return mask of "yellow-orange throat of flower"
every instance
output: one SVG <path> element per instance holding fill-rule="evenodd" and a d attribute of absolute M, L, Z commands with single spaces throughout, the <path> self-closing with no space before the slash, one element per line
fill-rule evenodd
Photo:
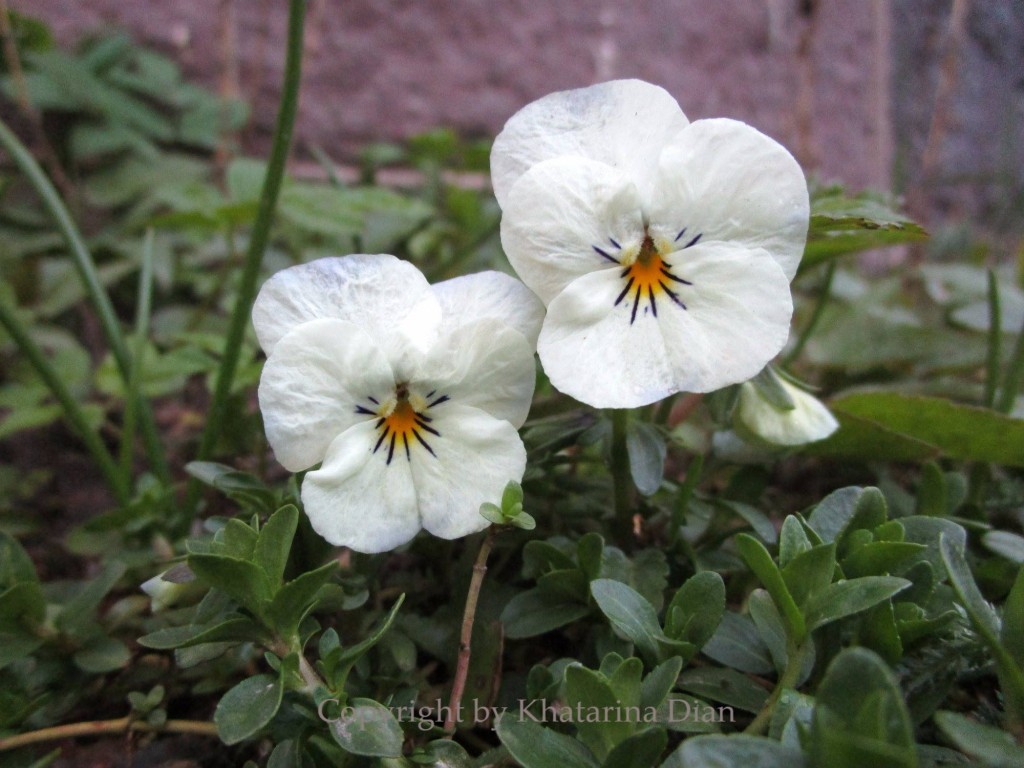
<path fill-rule="evenodd" d="M 658 313 L 657 299 L 666 296 L 683 309 L 687 308 L 677 292 L 671 286 L 672 282 L 688 286 L 693 284 L 673 274 L 672 269 L 662 256 L 649 235 L 647 235 L 634 262 L 623 269 L 620 275 L 625 281 L 625 286 L 613 305 L 618 305 L 628 298 L 632 299 L 631 325 L 635 322 L 639 306 L 643 300 L 647 300 L 652 316 L 656 318 Z"/>
<path fill-rule="evenodd" d="M 431 391 L 426 397 L 410 392 L 406 385 L 399 385 L 393 397 L 385 398 L 383 402 L 373 397 L 366 397 L 372 406 L 356 405 L 355 413 L 378 417 L 375 427 L 380 432 L 379 437 L 373 449 L 373 454 L 387 444 L 387 462 L 389 466 L 394 457 L 396 448 L 400 446 L 404 450 L 407 460 L 411 460 L 411 446 L 418 444 L 436 458 L 436 453 L 423 434 L 428 433 L 440 437 L 441 433 L 430 424 L 434 420 L 425 412 L 451 399 L 446 395 L 435 397 L 437 391 Z"/>

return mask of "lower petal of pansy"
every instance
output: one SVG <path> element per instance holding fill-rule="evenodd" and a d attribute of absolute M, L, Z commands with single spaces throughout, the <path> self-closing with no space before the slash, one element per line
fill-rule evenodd
<path fill-rule="evenodd" d="M 498 503 L 509 480 L 520 481 L 525 470 L 526 452 L 518 433 L 508 422 L 497 419 L 478 409 L 452 403 L 438 410 L 432 423 L 441 436 L 432 440 L 433 456 L 423 451 L 415 452 L 408 463 L 414 483 L 423 527 L 432 534 L 447 539 L 457 538 L 483 529 L 489 524 L 478 512 L 482 502 Z"/>
<path fill-rule="evenodd" d="M 652 196 L 645 210 L 654 224 L 651 234 L 672 237 L 685 226 L 689 237 L 700 234 L 703 241 L 731 241 L 752 248 L 763 248 L 779 263 L 787 277 L 792 280 L 803 253 L 809 220 L 809 204 L 806 180 L 798 163 L 782 145 L 748 125 L 736 120 L 720 118 L 695 121 L 678 133 L 661 153 Z"/>
<path fill-rule="evenodd" d="M 539 163 L 522 175 L 513 187 L 505 203 L 501 223 L 501 242 L 510 262 L 522 280 L 548 305 L 573 279 L 590 272 L 620 265 L 624 258 L 621 247 L 642 242 L 644 233 L 639 193 L 632 181 L 620 171 L 606 164 L 578 157 L 561 157 Z"/>
<path fill-rule="evenodd" d="M 301 471 L 323 460 L 331 441 L 351 426 L 374 416 L 361 403 L 368 405 L 367 397 L 392 392 L 395 383 L 392 369 L 381 350 L 362 329 L 352 323 L 333 319 L 321 319 L 300 324 L 280 340 L 264 366 L 258 392 L 267 437 L 279 463 L 291 471 Z"/>
<path fill-rule="evenodd" d="M 751 378 L 778 352 L 788 337 L 792 306 L 788 280 L 777 263 L 766 253 L 720 243 L 700 244 L 664 257 L 664 269 L 650 275 L 639 269 L 595 273 L 577 279 L 551 303 L 538 343 L 539 358 L 554 387 L 594 407 L 625 408 L 645 405 L 680 391 L 707 392 Z"/>
<path fill-rule="evenodd" d="M 421 527 L 410 462 L 404 459 L 387 462 L 383 454 L 372 451 L 380 433 L 372 421 L 352 426 L 333 441 L 321 468 L 306 475 L 303 481 L 301 495 L 305 511 L 314 529 L 330 543 L 368 553 L 387 551 L 411 540 Z"/>

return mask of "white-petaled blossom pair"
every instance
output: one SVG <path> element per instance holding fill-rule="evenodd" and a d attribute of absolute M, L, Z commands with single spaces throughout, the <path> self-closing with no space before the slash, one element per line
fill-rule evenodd
<path fill-rule="evenodd" d="M 537 349 L 544 368 L 555 388 L 596 407 L 624 408 L 645 405 L 680 391 L 707 392 L 749 379 L 782 349 L 788 337 L 792 306 L 789 283 L 803 253 L 809 217 L 807 185 L 798 164 L 782 146 L 745 124 L 725 118 L 689 122 L 673 98 L 663 88 L 629 79 L 551 94 L 525 107 L 507 122 L 490 155 L 493 185 L 503 211 L 500 239 L 514 269 L 548 307 Z"/>
<path fill-rule="evenodd" d="M 544 308 L 534 295 L 514 278 L 490 271 L 430 285 L 415 267 L 390 255 L 355 255 L 319 260 L 280 271 L 264 284 L 254 306 L 253 320 L 261 346 L 268 355 L 259 386 L 259 399 L 268 438 L 278 461 L 292 472 L 323 464 L 303 478 L 302 501 L 313 526 L 327 541 L 365 552 L 382 552 L 407 542 L 422 528 L 442 538 L 455 538 L 483 529 L 489 523 L 478 513 L 481 503 L 499 499 L 508 480 L 520 480 L 525 469 L 525 450 L 517 432 L 528 414 L 535 382 L 534 347 Z"/>

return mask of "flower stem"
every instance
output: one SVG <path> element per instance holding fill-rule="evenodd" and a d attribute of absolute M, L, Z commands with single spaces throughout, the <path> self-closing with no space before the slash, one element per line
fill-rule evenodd
<path fill-rule="evenodd" d="M 487 568 L 487 561 L 494 542 L 496 528 L 491 525 L 482 543 L 475 562 L 466 600 L 461 631 L 458 659 L 448 709 L 448 714 L 444 727 L 445 732 L 454 733 L 458 722 L 458 715 L 467 679 L 471 654 L 471 644 L 476 611 L 480 591 Z"/>
<path fill-rule="evenodd" d="M 0 300 L 0 323 L 6 330 L 21 352 L 39 375 L 63 409 L 64 415 L 77 433 L 92 457 L 118 502 L 123 505 L 130 500 L 130 489 L 116 462 L 96 432 L 92 428 L 78 403 L 66 384 L 17 317 L 13 308 Z"/>
<path fill-rule="evenodd" d="M 111 720 L 81 722 L 46 728 L 0 739 L 0 752 L 39 743 L 69 738 L 109 735 L 126 733 L 130 731 L 184 733 L 216 737 L 218 734 L 216 726 L 213 722 L 172 719 L 158 727 L 142 721 L 127 716 Z"/>
<path fill-rule="evenodd" d="M 6 124 L 0 121 L 0 145 L 4 148 L 35 190 L 67 244 L 87 293 L 99 317 L 104 334 L 120 373 L 127 387 L 129 382 L 131 367 L 128 349 L 112 304 L 100 280 L 96 266 L 70 214 L 53 185 L 30 153 Z M 170 484 L 170 473 L 148 401 L 140 397 L 136 405 L 144 444 L 153 471 L 165 483 Z"/>
<path fill-rule="evenodd" d="M 611 467 L 614 485 L 614 498 L 616 514 L 616 518 L 619 523 L 627 522 L 632 510 L 632 489 L 633 485 L 629 463 L 627 444 L 627 438 L 629 411 L 625 409 L 611 410 L 612 419 Z"/>
<path fill-rule="evenodd" d="M 789 368 L 799 357 L 820 322 L 831 294 L 832 286 L 838 263 L 833 259 L 828 266 L 825 278 L 820 288 L 818 301 L 807 324 L 801 333 L 793 347 L 784 357 L 781 364 L 782 368 Z"/>
<path fill-rule="evenodd" d="M 799 680 L 806 654 L 810 646 L 809 642 L 798 644 L 790 640 L 787 647 L 787 664 L 769 698 L 762 709 L 744 731 L 745 734 L 758 735 L 763 733 L 769 726 L 776 707 L 784 690 L 794 688 Z"/>
<path fill-rule="evenodd" d="M 271 150 L 256 217 L 250 238 L 237 295 L 230 320 L 228 333 L 205 428 L 197 455 L 199 461 L 209 457 L 222 433 L 229 398 L 255 294 L 258 277 L 284 175 L 297 109 L 301 75 L 305 13 L 307 0 L 290 0 L 286 60 L 282 92 Z M 189 485 L 187 508 L 193 509 L 199 497 L 199 483 L 193 479 Z"/>

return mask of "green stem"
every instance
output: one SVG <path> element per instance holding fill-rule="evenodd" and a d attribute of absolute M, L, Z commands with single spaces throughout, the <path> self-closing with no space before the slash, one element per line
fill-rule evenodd
<path fill-rule="evenodd" d="M 210 456 L 222 431 L 229 398 L 254 298 L 263 256 L 268 240 L 279 193 L 282 183 L 296 115 L 301 75 L 306 0 L 290 0 L 286 62 L 282 92 L 272 145 L 256 218 L 250 238 L 234 308 L 229 323 L 229 329 L 206 424 L 196 459 L 204 460 Z M 199 483 L 193 479 L 189 485 L 187 508 L 194 508 L 199 496 Z"/>
<path fill-rule="evenodd" d="M 614 486 L 614 498 L 617 522 L 621 523 L 627 522 L 632 512 L 632 489 L 633 485 L 629 463 L 627 444 L 627 439 L 629 411 L 625 409 L 616 409 L 611 411 L 612 423 L 611 464 Z"/>
<path fill-rule="evenodd" d="M 0 143 L 8 153 L 36 191 L 67 244 L 87 293 L 99 316 L 102 329 L 126 386 L 130 379 L 130 357 L 119 323 L 109 298 L 101 282 L 94 262 L 71 216 L 54 186 L 26 148 L 6 124 L 0 121 Z M 149 404 L 142 398 L 137 404 L 143 439 L 152 468 L 163 482 L 170 484 L 170 473 Z"/>
<path fill-rule="evenodd" d="M 0 322 L 28 361 L 32 365 L 64 410 L 64 415 L 79 435 L 119 503 L 124 504 L 130 499 L 130 490 L 115 461 L 97 434 L 90 426 L 76 399 L 55 369 L 18 319 L 13 308 L 0 300 Z"/>
<path fill-rule="evenodd" d="M 996 410 L 1008 414 L 1013 408 L 1024 374 L 1024 324 L 1019 330 L 1007 370 L 1003 380 L 1003 385 L 996 403 Z"/>
<path fill-rule="evenodd" d="M 998 378 L 1001 366 L 1001 319 L 1000 298 L 998 282 L 994 273 L 990 268 L 987 274 L 987 291 L 989 314 L 989 329 L 987 341 L 986 370 L 986 376 L 984 386 L 984 405 L 989 408 L 994 407 L 998 383 Z"/>
<path fill-rule="evenodd" d="M 799 357 L 821 319 L 831 293 L 831 289 L 838 262 L 834 260 L 829 263 L 827 272 L 821 288 L 819 298 L 812 315 L 793 348 L 785 356 L 781 364 L 782 368 L 787 368 Z"/>
<path fill-rule="evenodd" d="M 806 654 L 810 646 L 809 642 L 798 644 L 790 640 L 787 645 L 787 665 L 777 682 L 769 698 L 759 713 L 743 732 L 747 734 L 756 735 L 764 733 L 768 727 L 782 693 L 787 689 L 794 689 L 799 681 Z"/>

